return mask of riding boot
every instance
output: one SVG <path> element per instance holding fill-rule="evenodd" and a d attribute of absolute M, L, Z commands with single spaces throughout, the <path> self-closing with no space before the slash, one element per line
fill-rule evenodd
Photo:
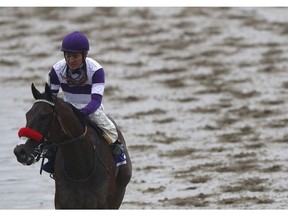
<path fill-rule="evenodd" d="M 121 165 L 123 165 L 127 163 L 126 158 L 126 156 L 124 152 L 124 146 L 118 138 L 112 145 L 111 143 L 111 147 L 115 162 L 116 167 L 117 167 Z"/>
<path fill-rule="evenodd" d="M 51 174 L 54 174 L 54 166 L 55 160 L 56 150 L 55 148 L 51 148 L 46 152 L 45 157 L 49 160 L 42 166 L 42 170 L 43 170 Z"/>
<path fill-rule="evenodd" d="M 48 159 L 48 161 L 42 166 L 42 170 L 43 170 L 51 174 L 55 173 L 54 172 L 54 160 L 52 159 Z"/>

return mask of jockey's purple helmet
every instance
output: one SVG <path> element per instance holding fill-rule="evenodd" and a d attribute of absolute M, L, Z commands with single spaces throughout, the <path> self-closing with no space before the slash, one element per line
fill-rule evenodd
<path fill-rule="evenodd" d="M 87 52 L 89 49 L 89 42 L 87 37 L 83 34 L 77 31 L 75 31 L 65 36 L 62 42 L 62 44 L 61 51 L 66 52 Z"/>

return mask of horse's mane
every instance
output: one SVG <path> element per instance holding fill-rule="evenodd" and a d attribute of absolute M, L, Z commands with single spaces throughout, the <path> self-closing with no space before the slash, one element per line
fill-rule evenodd
<path fill-rule="evenodd" d="M 78 119 L 81 123 L 82 125 L 86 125 L 86 118 L 85 116 L 81 111 L 71 104 L 67 102 L 66 102 L 72 109 L 74 113 Z"/>
<path fill-rule="evenodd" d="M 54 96 L 54 97 L 56 101 L 60 101 L 70 107 L 77 118 L 83 126 L 85 126 L 87 122 L 86 123 L 86 118 L 84 114 L 78 109 L 75 106 L 68 102 L 65 102 L 63 99 L 56 96 Z"/>

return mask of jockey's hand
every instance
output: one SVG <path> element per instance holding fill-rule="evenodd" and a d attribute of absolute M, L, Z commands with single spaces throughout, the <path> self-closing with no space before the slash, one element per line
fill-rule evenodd
<path fill-rule="evenodd" d="M 84 119 L 88 116 L 81 110 L 83 109 L 79 109 L 79 117 L 82 119 Z"/>

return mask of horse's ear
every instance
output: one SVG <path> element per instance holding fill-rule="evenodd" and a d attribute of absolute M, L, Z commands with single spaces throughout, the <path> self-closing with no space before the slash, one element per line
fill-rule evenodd
<path fill-rule="evenodd" d="M 31 88 L 34 99 L 36 100 L 41 98 L 41 93 L 35 88 L 34 83 L 32 83 Z"/>
<path fill-rule="evenodd" d="M 45 93 L 46 95 L 48 100 L 51 101 L 52 101 L 52 96 L 53 94 L 50 87 L 46 82 L 45 84 Z"/>

